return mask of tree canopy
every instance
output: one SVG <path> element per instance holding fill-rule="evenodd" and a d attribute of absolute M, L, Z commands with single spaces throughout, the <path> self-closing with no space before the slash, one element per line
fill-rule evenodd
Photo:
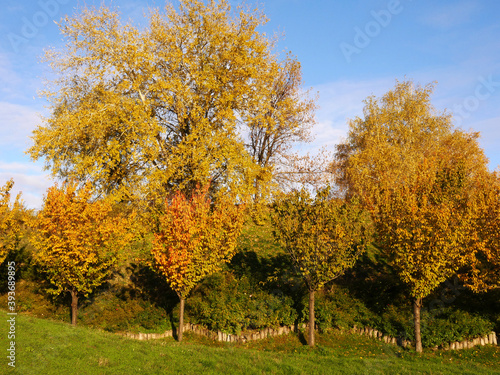
<path fill-rule="evenodd" d="M 428 295 L 441 283 L 454 275 L 481 243 L 477 228 L 477 198 L 480 193 L 479 182 L 488 175 L 487 160 L 477 142 L 478 135 L 453 128 L 450 115 L 445 112 L 439 114 L 430 103 L 430 95 L 433 89 L 432 85 L 421 87 L 408 82 L 397 82 L 396 87 L 379 99 L 371 97 L 365 101 L 364 116 L 351 121 L 348 139 L 337 147 L 336 164 L 339 180 L 348 195 L 358 196 L 371 212 L 377 231 L 378 239 L 386 251 L 401 280 L 407 284 L 414 299 L 416 350 L 422 351 L 420 336 L 420 310 L 423 298 Z"/>
<path fill-rule="evenodd" d="M 161 201 L 165 193 L 179 189 L 188 192 L 211 181 L 211 193 L 231 191 L 241 200 L 256 191 L 256 180 L 261 180 L 261 188 L 271 180 L 262 177 L 271 170 L 271 159 L 291 142 L 302 139 L 303 129 L 310 122 L 313 103 L 299 92 L 300 64 L 290 57 L 281 63 L 273 52 L 273 42 L 256 29 L 267 21 L 260 11 L 240 7 L 234 13 L 226 0 L 217 1 L 181 0 L 178 11 L 171 5 L 166 5 L 164 13 L 154 9 L 149 16 L 149 26 L 142 31 L 130 24 L 121 24 L 118 13 L 105 7 L 84 10 L 78 17 L 66 19 L 60 27 L 67 45 L 62 51 L 48 50 L 45 57 L 58 77 L 44 94 L 51 103 L 51 113 L 33 133 L 34 145 L 27 151 L 33 159 L 45 158 L 47 167 L 55 176 L 92 181 L 98 192 L 118 195 L 124 199 L 136 198 Z M 249 135 L 250 142 L 243 141 L 244 134 Z"/>
<path fill-rule="evenodd" d="M 4 186 L 0 187 L 0 265 L 5 260 L 10 251 L 14 250 L 20 244 L 21 238 L 21 234 L 26 217 L 27 212 L 21 199 L 21 193 L 18 194 L 13 202 L 11 202 L 11 190 L 15 182 L 11 179 Z"/>
<path fill-rule="evenodd" d="M 61 293 L 70 293 L 72 297 L 72 324 L 76 324 L 77 305 L 79 296 L 86 296 L 96 288 L 104 283 L 111 274 L 117 261 L 118 251 L 126 246 L 133 239 L 133 232 L 129 230 L 132 226 L 133 214 L 127 218 L 111 215 L 112 205 L 110 201 L 102 200 L 91 201 L 93 190 L 89 182 L 79 191 L 75 182 L 67 182 L 62 187 L 54 186 L 48 189 L 42 208 L 33 222 L 34 231 L 31 241 L 36 250 L 34 256 L 36 263 L 40 265 L 51 285 L 47 292 L 57 295 Z"/>
<path fill-rule="evenodd" d="M 166 278 L 171 287 L 177 294 L 181 302 L 179 341 L 182 340 L 182 332 L 184 303 L 191 290 L 206 276 L 219 270 L 224 263 L 230 261 L 236 249 L 237 239 L 239 235 L 244 221 L 243 206 L 235 206 L 232 199 L 221 199 L 213 205 L 207 195 L 209 188 L 208 184 L 203 188 L 197 188 L 189 198 L 178 190 L 171 199 L 166 199 L 164 213 L 160 218 L 160 225 L 153 242 L 152 253 L 154 260 L 153 264 L 155 269 Z"/>
<path fill-rule="evenodd" d="M 361 253 L 365 251 L 372 234 L 370 218 L 364 210 L 356 203 L 329 198 L 329 188 L 325 188 L 317 193 L 314 200 L 306 190 L 295 191 L 283 197 L 273 204 L 272 222 L 274 228 L 273 233 L 276 240 L 289 255 L 294 265 L 303 277 L 308 287 L 310 296 L 309 345 L 314 346 L 314 293 L 323 288 L 324 284 L 335 279 L 345 271 L 353 266 Z"/>

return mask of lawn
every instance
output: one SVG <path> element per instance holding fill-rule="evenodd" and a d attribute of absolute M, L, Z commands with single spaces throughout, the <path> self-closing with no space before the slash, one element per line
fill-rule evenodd
<path fill-rule="evenodd" d="M 121 337 L 115 334 L 85 327 L 73 327 L 69 324 L 18 314 L 16 325 L 16 369 L 9 369 L 5 355 L 0 366 L 0 373 L 37 374 L 243 374 L 500 374 L 500 348 L 491 346 L 452 352 L 440 352 L 426 351 L 421 355 L 365 337 L 341 333 L 337 331 L 318 335 L 318 346 L 313 349 L 306 347 L 302 333 L 243 344 L 230 344 L 214 342 L 191 334 L 186 334 L 184 343 L 179 343 L 172 339 L 153 341 L 137 341 Z M 0 340 L 1 348 L 8 348 L 7 335 L 3 334 Z M 6 311 L 0 312 L 6 317 Z"/>

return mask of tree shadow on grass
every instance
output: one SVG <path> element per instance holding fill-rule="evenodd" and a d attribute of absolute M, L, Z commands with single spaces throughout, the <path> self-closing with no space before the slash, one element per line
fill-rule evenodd
<path fill-rule="evenodd" d="M 300 330 L 298 330 L 297 335 L 297 336 L 299 340 L 302 345 L 307 346 L 308 344 L 305 334 Z"/>

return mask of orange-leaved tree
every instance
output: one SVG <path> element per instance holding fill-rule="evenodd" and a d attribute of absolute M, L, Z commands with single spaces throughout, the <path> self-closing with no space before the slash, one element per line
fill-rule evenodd
<path fill-rule="evenodd" d="M 26 211 L 20 198 L 20 192 L 16 197 L 12 205 L 10 201 L 11 196 L 10 192 L 14 184 L 13 180 L 11 179 L 2 187 L 0 187 L 0 264 L 2 263 L 10 252 L 20 245 L 21 238 L 21 234 Z"/>
<path fill-rule="evenodd" d="M 244 207 L 236 205 L 231 199 L 220 198 L 214 205 L 208 197 L 209 183 L 202 188 L 198 187 L 189 198 L 179 191 L 170 199 L 166 199 L 165 212 L 159 219 L 159 227 L 153 242 L 152 253 L 154 260 L 154 268 L 165 277 L 167 281 L 180 298 L 180 315 L 178 341 L 182 340 L 185 301 L 189 293 L 196 284 L 206 276 L 219 270 L 222 264 L 229 261 L 234 253 L 244 220 Z"/>
<path fill-rule="evenodd" d="M 365 250 L 372 234 L 370 217 L 355 201 L 349 202 L 338 199 L 329 198 L 329 187 L 319 190 L 314 200 L 305 189 L 292 192 L 277 200 L 273 206 L 272 221 L 274 229 L 273 235 L 282 248 L 288 253 L 296 268 L 302 275 L 309 290 L 309 345 L 314 347 L 314 330 L 315 326 L 314 303 L 315 292 L 321 290 L 324 284 L 334 279 L 353 266 L 361 253 Z"/>
<path fill-rule="evenodd" d="M 133 215 L 126 218 L 112 214 L 113 207 L 112 202 L 105 200 L 92 200 L 93 189 L 90 183 L 85 184 L 80 190 L 75 182 L 66 182 L 60 188 L 56 185 L 48 189 L 42 208 L 35 219 L 32 243 L 36 249 L 34 258 L 36 263 L 40 265 L 52 286 L 47 292 L 57 295 L 61 293 L 70 293 L 71 297 L 72 324 L 76 326 L 77 320 L 78 299 L 81 295 L 86 296 L 103 283 L 112 274 L 113 268 L 117 261 L 119 250 L 127 246 L 133 238 L 132 223 Z"/>

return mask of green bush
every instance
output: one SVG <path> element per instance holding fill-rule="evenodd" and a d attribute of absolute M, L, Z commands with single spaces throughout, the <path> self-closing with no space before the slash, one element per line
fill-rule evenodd
<path fill-rule="evenodd" d="M 187 299 L 186 306 L 186 312 L 192 322 L 200 324 L 212 330 L 219 330 L 226 333 L 237 334 L 250 329 L 260 329 L 268 327 L 278 327 L 282 325 L 290 325 L 295 323 L 298 314 L 292 307 L 293 302 L 290 297 L 279 295 L 274 295 L 263 290 L 256 285 L 251 283 L 247 277 L 236 278 L 231 272 L 224 274 L 216 274 L 209 277 L 194 291 L 192 296 Z"/>
<path fill-rule="evenodd" d="M 424 347 L 432 347 L 446 344 L 452 342 L 472 339 L 490 333 L 493 329 L 494 323 L 481 317 L 462 310 L 455 310 L 451 308 L 444 308 L 436 313 L 433 311 L 423 313 L 421 326 L 422 334 L 422 342 Z"/>
<path fill-rule="evenodd" d="M 347 289 L 337 285 L 333 285 L 328 290 L 317 292 L 315 296 L 315 318 L 316 324 L 320 330 L 325 330 L 333 328 L 348 329 L 355 325 L 375 327 L 379 326 L 379 317 L 367 308 L 361 300 L 355 298 L 349 293 Z M 304 295 L 302 302 L 301 321 L 307 322 L 309 316 L 308 295 Z"/>
<path fill-rule="evenodd" d="M 123 299 L 116 296 L 111 290 L 98 295 L 93 301 L 79 310 L 79 319 L 83 324 L 104 329 L 112 332 L 119 331 L 146 332 L 150 331 L 159 332 L 163 332 L 171 328 L 170 320 L 167 316 L 165 310 L 139 298 L 134 299 L 130 298 Z"/>
<path fill-rule="evenodd" d="M 386 308 L 380 316 L 379 324 L 375 327 L 386 335 L 394 337 L 401 337 L 412 340 L 414 336 L 413 314 L 409 305 L 404 308 L 406 306 L 396 306 L 392 304 L 386 307 Z"/>

